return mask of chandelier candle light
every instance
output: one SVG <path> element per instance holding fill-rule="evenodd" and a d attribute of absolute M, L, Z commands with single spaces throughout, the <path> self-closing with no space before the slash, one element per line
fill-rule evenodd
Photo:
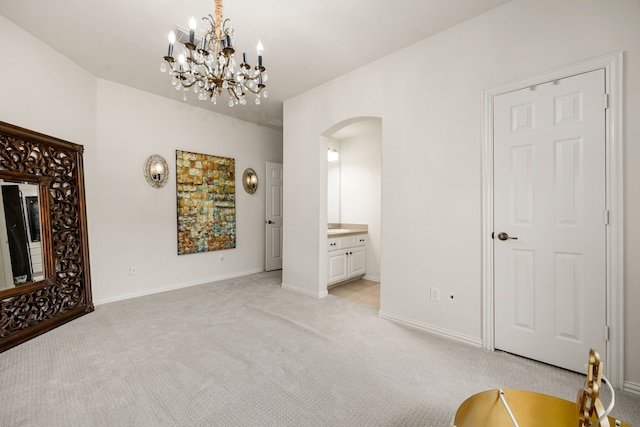
<path fill-rule="evenodd" d="M 263 46 L 259 39 L 257 44 L 258 64 L 253 68 L 246 62 L 246 52 L 242 56 L 242 62 L 238 65 L 235 59 L 233 46 L 235 42 L 234 32 L 229 19 L 222 19 L 222 0 L 215 0 L 215 18 L 210 14 L 202 19 L 205 33 L 199 46 L 195 44 L 196 19 L 192 17 L 189 23 L 189 41 L 185 43 L 183 50 L 176 61 L 173 55 L 174 45 L 176 41 L 176 35 L 172 30 L 169 34 L 169 44 L 168 51 L 160 68 L 163 73 L 169 71 L 172 83 L 176 90 L 183 90 L 183 100 L 187 100 L 187 92 L 191 87 L 198 95 L 198 99 L 205 101 L 210 100 L 215 104 L 225 89 L 229 95 L 229 107 L 239 104 L 246 105 L 246 92 L 254 93 L 257 106 L 261 103 L 261 99 L 268 96 L 265 84 L 268 78 L 263 62 Z"/>

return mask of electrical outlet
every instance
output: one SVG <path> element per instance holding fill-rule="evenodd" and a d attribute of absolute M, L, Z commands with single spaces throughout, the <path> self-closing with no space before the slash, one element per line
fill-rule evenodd
<path fill-rule="evenodd" d="M 129 274 L 132 276 L 136 275 L 137 273 L 137 267 L 135 266 L 130 266 Z"/>
<path fill-rule="evenodd" d="M 436 287 L 431 287 L 430 290 L 430 297 L 432 301 L 434 301 L 438 302 L 440 298 L 440 289 Z"/>

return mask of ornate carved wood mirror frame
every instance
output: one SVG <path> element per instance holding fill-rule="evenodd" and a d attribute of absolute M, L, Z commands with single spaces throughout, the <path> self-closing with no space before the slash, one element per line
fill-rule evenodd
<path fill-rule="evenodd" d="M 89 256 L 86 222 L 86 208 L 82 154 L 83 146 L 8 124 L 0 121 L 0 178 L 39 184 L 41 230 L 44 271 L 44 280 L 18 286 L 0 291 L 0 352 L 6 350 L 93 310 L 90 281 Z"/>

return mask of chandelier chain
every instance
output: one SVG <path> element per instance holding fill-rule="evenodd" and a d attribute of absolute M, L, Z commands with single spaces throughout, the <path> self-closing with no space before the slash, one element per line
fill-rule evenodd
<path fill-rule="evenodd" d="M 221 26 L 222 20 L 222 8 L 223 10 L 222 0 L 215 0 L 215 17 L 216 15 L 215 22 L 215 33 L 217 38 L 220 39 L 222 38 Z"/>

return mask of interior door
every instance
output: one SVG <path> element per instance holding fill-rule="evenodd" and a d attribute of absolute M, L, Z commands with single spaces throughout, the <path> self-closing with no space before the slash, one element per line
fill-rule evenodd
<path fill-rule="evenodd" d="M 283 185 L 283 171 L 282 164 L 266 162 L 266 178 L 265 182 L 266 188 L 266 217 L 265 221 L 266 237 L 266 247 L 265 251 L 266 255 L 265 270 L 268 271 L 282 269 L 282 232 L 283 222 L 282 207 Z"/>
<path fill-rule="evenodd" d="M 582 373 L 590 348 L 598 349 L 603 358 L 606 353 L 606 276 L 605 123 L 605 70 L 597 70 L 501 95 L 494 98 L 494 302 L 495 348 Z"/>

